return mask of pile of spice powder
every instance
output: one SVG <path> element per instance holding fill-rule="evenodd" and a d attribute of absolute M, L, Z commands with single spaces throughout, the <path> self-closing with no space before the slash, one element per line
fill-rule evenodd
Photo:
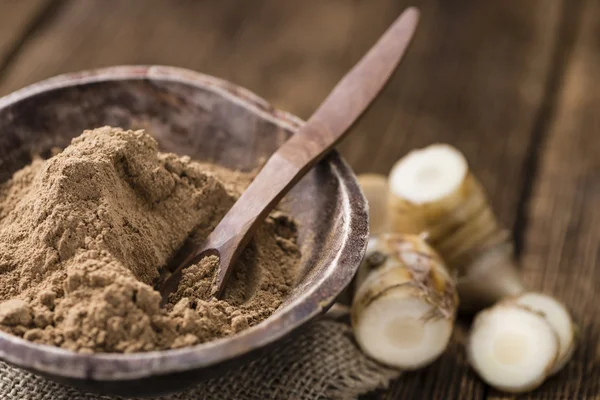
<path fill-rule="evenodd" d="M 250 175 L 158 151 L 157 142 L 145 132 L 104 127 L 84 132 L 60 153 L 47 160 L 36 159 L 0 186 L 0 329 L 34 342 L 53 345 L 79 352 L 136 352 L 177 348 L 196 344 L 236 333 L 263 320 L 278 308 L 296 280 L 300 256 L 296 240 L 296 223 L 280 211 L 273 211 L 263 223 L 236 265 L 221 300 L 210 297 L 210 289 L 218 261 L 217 257 L 208 257 L 185 271 L 177 292 L 172 294 L 166 307 L 161 308 L 157 287 L 170 261 L 187 239 L 200 243 L 217 224 L 251 180 Z"/>

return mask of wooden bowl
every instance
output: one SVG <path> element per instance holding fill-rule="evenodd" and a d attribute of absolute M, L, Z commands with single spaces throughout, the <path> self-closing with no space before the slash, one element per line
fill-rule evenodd
<path fill-rule="evenodd" d="M 85 129 L 108 125 L 126 128 L 149 127 L 163 150 L 214 162 L 232 168 L 251 170 L 280 146 L 302 123 L 298 118 L 273 108 L 264 100 L 244 89 L 219 79 L 186 70 L 157 66 L 145 67 L 125 66 L 64 75 L 35 84 L 0 99 L 0 182 L 6 181 L 14 172 L 30 162 L 32 153 L 48 155 L 54 146 L 65 147 Z M 122 395 L 152 395 L 180 390 L 213 374 L 246 356 L 252 356 L 326 310 L 337 296 L 350 282 L 365 251 L 368 234 L 368 220 L 366 203 L 352 171 L 335 150 L 305 176 L 282 202 L 284 208 L 300 222 L 299 239 L 303 256 L 301 278 L 279 310 L 260 324 L 233 336 L 183 349 L 132 354 L 81 354 L 54 347 L 37 344 L 0 332 L 0 359 L 40 375 L 90 391 Z"/>

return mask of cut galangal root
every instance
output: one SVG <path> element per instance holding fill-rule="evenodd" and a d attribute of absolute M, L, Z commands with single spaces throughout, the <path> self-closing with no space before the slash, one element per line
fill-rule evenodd
<path fill-rule="evenodd" d="M 537 293 L 525 293 L 514 298 L 507 299 L 490 308 L 478 313 L 472 326 L 468 345 L 468 356 L 471 364 L 484 381 L 496 388 L 504 391 L 518 393 L 532 390 L 541 385 L 546 378 L 563 367 L 570 357 L 574 348 L 574 327 L 569 314 L 564 306 L 551 297 Z"/>
<path fill-rule="evenodd" d="M 427 232 L 429 241 L 444 259 L 450 269 L 462 271 L 469 260 L 470 255 L 492 242 L 495 244 L 504 239 L 504 231 L 498 223 L 481 185 L 469 170 L 465 157 L 459 150 L 447 144 L 434 144 L 424 148 L 411 151 L 394 165 L 389 175 L 390 207 L 393 232 L 416 233 Z"/>
<path fill-rule="evenodd" d="M 447 144 L 434 144 L 422 149 L 413 150 L 395 164 L 389 175 L 389 208 L 391 223 L 391 230 L 395 232 L 426 233 L 428 242 L 439 252 L 453 275 L 459 278 L 457 287 L 461 298 L 461 310 L 471 312 L 477 311 L 507 296 L 518 294 L 524 290 L 514 264 L 510 233 L 500 226 L 482 186 L 469 169 L 466 159 L 460 151 Z M 482 284 L 483 279 L 488 285 Z"/>
<path fill-rule="evenodd" d="M 521 280 L 517 269 L 513 261 L 513 243 L 507 242 L 486 249 L 474 258 L 462 276 L 458 277 L 456 284 L 460 299 L 460 305 L 461 311 L 471 314 L 492 305 L 499 300 L 509 297 L 513 297 L 525 291 L 525 287 Z"/>
<path fill-rule="evenodd" d="M 374 236 L 383 233 L 388 232 L 389 224 L 389 219 L 388 206 L 389 200 L 388 181 L 386 176 L 378 174 L 373 174 L 370 173 L 358 175 L 357 179 L 369 206 L 369 223 L 370 235 Z"/>
<path fill-rule="evenodd" d="M 356 340 L 364 352 L 381 363 L 406 370 L 420 368 L 432 362 L 446 349 L 453 329 L 458 301 L 453 281 L 438 254 L 417 235 L 383 234 L 371 239 L 362 268 L 363 273 L 358 282 L 356 294 L 352 306 L 352 325 Z"/>
<path fill-rule="evenodd" d="M 576 326 L 573 322 L 570 314 L 566 307 L 556 299 L 550 296 L 541 293 L 529 292 L 516 297 L 514 300 L 517 304 L 527 307 L 536 312 L 543 314 L 546 319 L 558 336 L 559 342 L 559 353 L 557 361 L 550 372 L 553 374 L 559 371 L 570 359 L 574 351 L 576 343 L 575 336 Z"/>

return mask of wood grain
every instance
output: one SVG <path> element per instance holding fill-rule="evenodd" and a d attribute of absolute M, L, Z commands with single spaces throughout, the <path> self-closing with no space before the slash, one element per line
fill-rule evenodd
<path fill-rule="evenodd" d="M 30 31 L 33 29 L 45 12 L 47 12 L 47 8 L 52 2 L 52 0 L 0 0 L 0 73 L 13 54 L 17 52 Z"/>
<path fill-rule="evenodd" d="M 52 25 L 35 35 L 1 79 L 0 94 L 4 94 L 30 83 L 64 72 L 118 64 L 145 63 L 169 64 L 193 69 L 233 81 L 259 93 L 278 106 L 307 118 L 337 81 L 406 6 L 387 0 L 376 0 L 367 4 L 360 2 L 310 0 L 302 3 L 257 0 L 251 3 L 229 0 L 214 2 L 135 0 L 106 2 L 102 0 L 72 1 L 66 3 Z M 43 58 L 44 65 L 37 64 Z"/>
<path fill-rule="evenodd" d="M 581 328 L 580 342 L 572 361 L 555 378 L 548 381 L 536 392 L 519 398 L 528 399 L 600 399 L 600 314 L 597 297 L 600 292 L 600 182 L 600 141 L 598 137 L 600 126 L 600 82 L 597 77 L 600 63 L 600 4 L 595 1 L 583 1 L 582 20 L 575 26 L 577 36 L 572 56 L 566 66 L 566 73 L 559 91 L 557 107 L 546 140 L 539 144 L 542 150 L 537 176 L 529 206 L 529 224 L 526 230 L 522 260 L 524 277 L 527 283 L 537 290 L 552 294 L 567 304 Z M 492 398 L 504 398 L 499 394 Z"/>
<path fill-rule="evenodd" d="M 387 173 L 395 161 L 410 149 L 439 141 L 449 142 L 464 152 L 487 190 L 503 224 L 523 231 L 524 274 L 529 284 L 556 294 L 574 308 L 577 319 L 583 322 L 583 343 L 566 371 L 546 384 L 530 398 L 565 398 L 566 393 L 580 394 L 580 398 L 600 398 L 597 379 L 583 380 L 600 374 L 599 328 L 592 295 L 600 289 L 595 269 L 598 253 L 598 211 L 593 209 L 600 192 L 593 176 L 598 172 L 596 132 L 598 99 L 596 83 L 600 10 L 591 0 L 585 2 L 585 20 L 560 93 L 558 113 L 554 121 L 554 93 L 569 58 L 561 58 L 564 14 L 579 1 L 506 1 L 446 0 L 399 1 L 393 0 L 347 1 L 343 0 L 290 2 L 259 0 L 247 3 L 231 0 L 212 2 L 141 0 L 116 1 L 70 0 L 24 43 L 0 76 L 0 95 L 58 73 L 117 64 L 154 63 L 186 67 L 227 79 L 253 90 L 278 106 L 307 118 L 342 75 L 357 60 L 407 5 L 419 5 L 422 15 L 419 29 L 405 61 L 386 89 L 340 150 L 356 171 Z M 464 355 L 465 325 L 458 327 L 450 351 L 430 367 L 404 376 L 377 397 L 385 399 L 469 399 L 502 397 L 482 384 L 467 365 Z M 529 196 L 531 184 L 534 188 L 528 208 L 519 207 L 522 195 Z M 515 221 L 522 211 L 530 224 Z M 552 128 L 541 150 L 538 141 Z M 539 182 L 533 173 L 539 164 Z"/>
<path fill-rule="evenodd" d="M 362 137 L 344 145 L 345 154 L 357 170 L 387 173 L 392 164 L 408 150 L 438 141 L 449 142 L 465 153 L 474 172 L 481 180 L 501 221 L 510 228 L 514 225 L 526 170 L 528 151 L 551 72 L 551 62 L 557 39 L 557 28 L 560 24 L 562 8 L 559 2 L 528 2 L 524 3 L 459 1 L 450 3 L 426 2 L 422 9 L 422 24 L 411 50 L 396 79 L 372 115 L 367 115 L 360 128 Z M 379 397 L 383 399 L 468 399 L 485 398 L 489 390 L 468 366 L 464 352 L 468 322 L 464 321 L 456 329 L 453 342 L 448 352 L 429 368 L 405 375 Z"/>
<path fill-rule="evenodd" d="M 207 2 L 144 0 L 109 2 L 90 0 L 67 2 L 53 21 L 31 38 L 0 79 L 0 94 L 4 94 L 30 83 L 64 72 L 117 64 L 154 63 L 187 67 L 221 77 L 250 88 L 280 107 L 304 117 L 309 115 L 348 68 L 356 62 L 408 3 L 385 0 L 358 2 L 311 0 L 303 3 L 258 1 L 244 7 L 235 1 Z M 542 98 L 560 11 L 560 2 L 531 1 L 524 4 L 459 0 L 450 4 L 444 1 L 426 0 L 417 3 L 422 10 L 423 18 L 407 59 L 375 105 L 357 127 L 357 134 L 340 148 L 357 172 L 387 172 L 393 163 L 410 149 L 438 141 L 449 141 L 464 151 L 492 197 L 502 219 L 510 226 L 518 201 L 523 163 L 536 113 Z"/>

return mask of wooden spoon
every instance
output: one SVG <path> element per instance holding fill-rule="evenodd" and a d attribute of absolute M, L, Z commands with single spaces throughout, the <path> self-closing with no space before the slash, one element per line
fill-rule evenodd
<path fill-rule="evenodd" d="M 219 266 L 213 286 L 213 295 L 218 297 L 222 292 L 233 265 L 259 224 L 277 204 L 284 195 L 334 146 L 347 134 L 349 129 L 358 118 L 369 106 L 383 87 L 400 61 L 415 31 L 419 16 L 418 9 L 408 7 L 369 51 L 342 79 L 306 123 L 271 156 L 260 172 L 204 242 L 190 252 L 161 287 L 163 302 L 167 301 L 169 294 L 175 291 L 180 280 L 182 269 L 199 261 L 202 257 L 212 254 L 219 256 Z"/>

